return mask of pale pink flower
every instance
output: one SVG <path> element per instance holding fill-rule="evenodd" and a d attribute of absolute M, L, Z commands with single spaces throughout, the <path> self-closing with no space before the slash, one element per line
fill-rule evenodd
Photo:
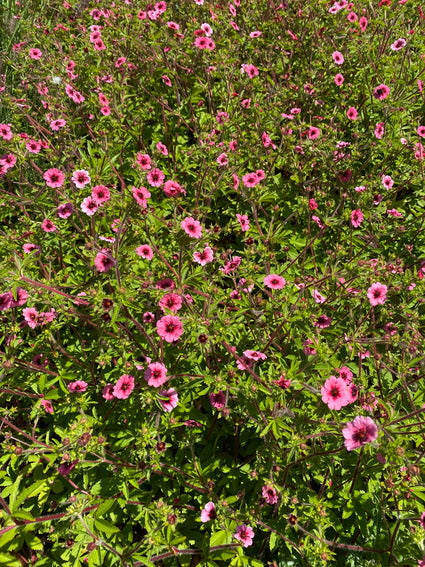
<path fill-rule="evenodd" d="M 338 51 L 334 51 L 336 52 L 333 52 L 332 57 L 336 65 L 342 65 L 344 62 L 344 58 L 342 54 Z"/>
<path fill-rule="evenodd" d="M 383 305 L 387 298 L 387 286 L 379 282 L 375 282 L 371 287 L 370 286 L 367 292 L 367 296 L 372 306 Z"/>
<path fill-rule="evenodd" d="M 214 255 L 213 251 L 209 246 L 205 246 L 204 250 L 200 252 L 194 252 L 193 255 L 193 261 L 198 263 L 202 266 L 204 266 L 208 263 L 212 262 L 213 260 Z"/>
<path fill-rule="evenodd" d="M 98 208 L 98 206 L 94 200 L 91 196 L 89 196 L 84 199 L 81 204 L 80 207 L 83 212 L 89 216 L 90 216 L 94 215 Z"/>
<path fill-rule="evenodd" d="M 278 495 L 276 489 L 269 485 L 266 485 L 262 487 L 262 494 L 263 498 L 265 498 L 266 502 L 271 505 L 276 504 L 278 501 Z"/>
<path fill-rule="evenodd" d="M 362 222 L 364 218 L 364 216 L 360 208 L 356 210 L 353 210 L 351 214 L 351 223 L 353 227 L 358 228 Z"/>
<path fill-rule="evenodd" d="M 236 214 L 236 217 L 238 221 L 240 224 L 242 232 L 247 232 L 249 229 L 249 220 L 247 215 L 244 215 Z"/>
<path fill-rule="evenodd" d="M 208 502 L 205 506 L 201 512 L 201 514 L 200 518 L 203 523 L 205 523 L 216 518 L 216 515 L 215 506 L 213 502 Z"/>
<path fill-rule="evenodd" d="M 90 176 L 88 171 L 84 170 L 75 170 L 72 175 L 71 179 L 76 186 L 77 188 L 82 189 L 88 184 L 91 182 Z"/>

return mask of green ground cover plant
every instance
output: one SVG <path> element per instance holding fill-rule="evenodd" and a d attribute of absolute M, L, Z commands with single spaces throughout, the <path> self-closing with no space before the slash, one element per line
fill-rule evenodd
<path fill-rule="evenodd" d="M 424 356 L 425 196 L 424 11 L 414 0 L 280 2 L 273 0 L 93 1 L 19 0 L 0 4 L 0 414 L 0 564 L 9 567 L 86 566 L 159 567 L 425 566 L 425 413 Z"/>

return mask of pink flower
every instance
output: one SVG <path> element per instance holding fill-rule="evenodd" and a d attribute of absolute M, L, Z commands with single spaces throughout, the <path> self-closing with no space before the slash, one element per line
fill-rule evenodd
<path fill-rule="evenodd" d="M 210 396 L 210 400 L 211 404 L 215 409 L 219 410 L 225 407 L 226 396 L 222 390 L 220 390 L 216 393 L 211 393 Z"/>
<path fill-rule="evenodd" d="M 340 378 L 336 378 L 335 376 L 331 376 L 331 377 L 327 379 L 321 389 L 322 401 L 327 404 L 330 409 L 339 410 L 344 406 L 348 404 L 349 402 L 347 390 L 347 386 L 344 380 Z"/>
<path fill-rule="evenodd" d="M 115 397 L 113 393 L 114 387 L 114 385 L 110 383 L 109 383 L 105 385 L 102 391 L 102 396 L 105 400 L 110 401 L 114 399 Z"/>
<path fill-rule="evenodd" d="M 58 131 L 63 127 L 66 125 L 66 121 L 62 119 L 58 119 L 50 122 L 50 128 L 54 131 Z"/>
<path fill-rule="evenodd" d="M 163 364 L 156 362 L 149 364 L 144 374 L 144 378 L 150 386 L 159 387 L 163 385 L 169 378 L 167 376 L 167 368 Z"/>
<path fill-rule="evenodd" d="M 420 520 L 419 521 L 422 528 L 425 529 L 425 511 L 424 511 L 421 516 Z"/>
<path fill-rule="evenodd" d="M 165 177 L 164 173 L 159 169 L 157 168 L 153 168 L 147 175 L 147 180 L 150 185 L 154 187 L 159 187 L 163 184 Z"/>
<path fill-rule="evenodd" d="M 181 194 L 186 194 L 186 192 L 180 185 L 180 184 L 175 181 L 171 180 L 169 180 L 164 183 L 163 189 L 165 194 L 169 197 L 173 197 L 177 196 Z"/>
<path fill-rule="evenodd" d="M 252 172 L 254 173 L 250 173 L 243 176 L 242 179 L 243 184 L 247 187 L 255 187 L 260 181 L 256 172 Z"/>
<path fill-rule="evenodd" d="M 97 210 L 98 206 L 95 202 L 91 196 L 90 197 L 86 197 L 82 202 L 80 206 L 82 211 L 89 216 L 93 216 Z"/>
<path fill-rule="evenodd" d="M 218 156 L 217 160 L 216 160 L 219 165 L 223 166 L 228 164 L 228 160 L 229 161 L 226 153 L 223 153 Z"/>
<path fill-rule="evenodd" d="M 247 350 L 243 352 L 244 357 L 245 357 L 250 360 L 257 361 L 262 360 L 266 360 L 267 356 L 265 354 L 258 351 L 251 350 Z"/>
<path fill-rule="evenodd" d="M 153 257 L 154 255 L 152 249 L 149 245 L 145 244 L 146 245 L 142 245 L 137 248 L 136 249 L 136 254 L 141 257 L 150 261 Z"/>
<path fill-rule="evenodd" d="M 43 408 L 45 409 L 46 413 L 53 414 L 54 410 L 53 411 L 53 406 L 50 400 L 46 400 L 42 399 L 40 403 Z"/>
<path fill-rule="evenodd" d="M 395 208 L 387 210 L 387 214 L 388 214 L 395 217 L 401 218 L 403 215 L 396 209 Z"/>
<path fill-rule="evenodd" d="M 398 51 L 402 49 L 406 44 L 406 40 L 403 38 L 401 38 L 397 40 L 391 45 L 391 49 L 394 51 Z"/>
<path fill-rule="evenodd" d="M 334 80 L 335 84 L 338 86 L 342 85 L 344 81 L 344 76 L 342 74 L 338 73 L 339 74 L 335 75 Z"/>
<path fill-rule="evenodd" d="M 71 179 L 76 186 L 77 188 L 82 189 L 88 184 L 92 181 L 91 180 L 89 173 L 85 170 L 75 170 L 72 175 Z"/>
<path fill-rule="evenodd" d="M 97 206 L 101 206 L 106 202 L 110 200 L 110 192 L 109 190 L 106 186 L 102 185 L 98 185 L 94 187 L 93 186 L 91 197 L 93 201 Z"/>
<path fill-rule="evenodd" d="M 283 289 L 286 283 L 286 280 L 282 277 L 278 275 L 274 274 L 270 274 L 264 278 L 264 285 L 272 289 Z"/>
<path fill-rule="evenodd" d="M 151 197 L 151 193 L 146 189 L 148 188 L 142 187 L 137 188 L 133 186 L 132 187 L 132 194 L 134 198 L 137 202 L 143 209 L 147 209 L 147 199 Z"/>
<path fill-rule="evenodd" d="M 43 175 L 44 180 L 46 181 L 46 185 L 52 188 L 58 188 L 62 186 L 64 182 L 65 176 L 61 171 L 55 168 L 51 168 L 46 171 Z"/>
<path fill-rule="evenodd" d="M 352 380 L 353 374 L 349 368 L 345 366 L 341 368 L 340 368 L 338 372 L 339 372 L 339 377 L 344 380 L 347 384 L 351 382 Z"/>
<path fill-rule="evenodd" d="M 205 523 L 216 518 L 216 515 L 215 506 L 213 502 L 208 502 L 205 506 L 201 512 L 201 514 L 200 518 L 203 523 Z"/>
<path fill-rule="evenodd" d="M 312 291 L 312 295 L 315 302 L 319 304 L 321 304 L 325 302 L 326 301 L 326 297 L 323 296 L 317 289 L 313 289 Z"/>
<path fill-rule="evenodd" d="M 241 263 L 242 259 L 242 258 L 238 256 L 234 256 L 230 261 L 226 261 L 224 267 L 219 269 L 226 275 L 230 275 L 229 274 L 237 269 Z"/>
<path fill-rule="evenodd" d="M 134 377 L 130 375 L 122 375 L 118 380 L 115 385 L 113 389 L 113 394 L 115 398 L 122 399 L 127 399 L 133 391 L 134 387 Z"/>
<path fill-rule="evenodd" d="M 168 154 L 168 150 L 166 146 L 163 143 L 159 142 L 156 144 L 156 148 L 165 156 L 169 155 Z"/>
<path fill-rule="evenodd" d="M 252 545 L 252 541 L 254 536 L 254 532 L 252 528 L 243 523 L 243 524 L 236 526 L 236 533 L 232 536 L 243 544 L 243 548 Z"/>
<path fill-rule="evenodd" d="M 393 187 L 394 182 L 390 175 L 384 175 L 382 178 L 382 184 L 387 190 Z"/>
<path fill-rule="evenodd" d="M 73 212 L 73 208 L 72 203 L 68 202 L 57 207 L 57 213 L 60 218 L 65 219 L 69 218 Z"/>
<path fill-rule="evenodd" d="M 37 325 L 38 315 L 39 315 L 36 309 L 34 308 L 26 308 L 24 309 L 23 310 L 23 315 L 25 320 L 30 328 L 34 329 Z"/>
<path fill-rule="evenodd" d="M 81 393 L 86 391 L 88 386 L 86 382 L 81 380 L 77 380 L 68 384 L 68 388 L 69 392 L 74 393 Z"/>
<path fill-rule="evenodd" d="M 319 227 L 319 228 L 323 229 L 324 227 L 324 226 L 320 219 L 317 215 L 312 215 L 312 219 Z"/>
<path fill-rule="evenodd" d="M 10 292 L 10 308 L 14 308 L 15 307 L 24 305 L 26 303 L 29 296 L 28 292 L 22 288 L 18 287 L 15 291 L 16 300 L 15 300 L 12 292 Z"/>
<path fill-rule="evenodd" d="M 332 57 L 336 65 L 342 65 L 344 62 L 344 58 L 342 54 L 338 51 L 334 51 L 336 52 L 333 52 Z"/>
<path fill-rule="evenodd" d="M 351 214 L 351 223 L 353 227 L 358 228 L 362 222 L 364 218 L 364 216 L 360 208 L 356 210 L 353 210 Z"/>
<path fill-rule="evenodd" d="M 201 252 L 194 252 L 193 255 L 193 261 L 198 263 L 202 266 L 204 266 L 208 263 L 212 262 L 214 254 L 212 249 L 208 246 L 205 246 L 204 250 Z"/>
<path fill-rule="evenodd" d="M 41 151 L 41 147 L 42 147 L 40 143 L 34 140 L 29 140 L 31 141 L 28 141 L 25 147 L 31 153 L 37 154 L 38 153 Z"/>
<path fill-rule="evenodd" d="M 1 294 L 0 295 L 0 311 L 3 311 L 8 309 L 11 308 L 12 298 L 13 300 L 13 295 L 9 292 Z"/>
<path fill-rule="evenodd" d="M 262 494 L 263 498 L 265 498 L 266 502 L 271 505 L 276 504 L 278 501 L 278 497 L 277 492 L 272 486 L 266 485 L 262 487 Z"/>
<path fill-rule="evenodd" d="M 381 84 L 375 88 L 373 94 L 374 97 L 379 100 L 383 100 L 387 98 L 390 93 L 390 91 L 389 87 L 384 84 Z"/>
<path fill-rule="evenodd" d="M 151 169 L 151 159 L 149 155 L 145 154 L 138 153 L 136 157 L 136 160 L 142 170 L 147 170 Z"/>
<path fill-rule="evenodd" d="M 311 126 L 308 131 L 308 136 L 310 140 L 313 140 L 319 138 L 321 132 L 319 128 Z"/>
<path fill-rule="evenodd" d="M 288 379 L 283 375 L 277 380 L 273 382 L 282 389 L 284 390 L 289 388 L 291 383 L 291 379 Z"/>
<path fill-rule="evenodd" d="M 1 137 L 7 141 L 9 141 L 12 139 L 13 135 L 13 134 L 10 127 L 12 125 L 0 124 L 0 137 Z"/>
<path fill-rule="evenodd" d="M 358 116 L 358 112 L 355 107 L 350 107 L 347 112 L 347 117 L 351 120 L 356 120 Z"/>
<path fill-rule="evenodd" d="M 387 298 L 387 286 L 376 282 L 369 288 L 367 292 L 367 296 L 372 306 L 383 305 Z"/>
<path fill-rule="evenodd" d="M 168 412 L 172 411 L 178 404 L 178 395 L 175 389 L 171 388 L 172 389 L 158 391 L 160 396 L 159 401 L 165 411 Z"/>
<path fill-rule="evenodd" d="M 200 238 L 202 235 L 202 227 L 200 223 L 196 220 L 191 217 L 188 217 L 181 222 L 181 227 L 187 235 L 188 234 L 191 238 Z"/>
<path fill-rule="evenodd" d="M 94 260 L 94 265 L 98 272 L 105 273 L 109 271 L 115 264 L 110 252 L 108 249 L 102 249 L 102 251 L 97 254 Z"/>
<path fill-rule="evenodd" d="M 378 433 L 377 427 L 370 417 L 358 416 L 351 422 L 347 423 L 347 426 L 342 431 L 344 438 L 344 444 L 348 451 L 350 451 L 360 447 L 377 439 Z"/>
<path fill-rule="evenodd" d="M 40 49 L 36 48 L 31 48 L 29 51 L 29 53 L 30 57 L 34 60 L 40 60 L 42 56 L 42 53 Z"/>
<path fill-rule="evenodd" d="M 156 324 L 158 335 L 167 342 L 171 343 L 178 340 L 183 333 L 183 325 L 181 321 L 178 316 L 170 316 L 169 315 L 162 317 Z"/>
<path fill-rule="evenodd" d="M 247 232 L 249 229 L 249 220 L 247 215 L 244 215 L 236 214 L 236 217 L 238 221 L 240 224 L 242 232 Z"/>
<path fill-rule="evenodd" d="M 167 309 L 173 311 L 171 312 L 177 313 L 177 311 L 181 309 L 182 305 L 182 300 L 181 296 L 175 293 L 169 293 L 162 297 L 160 301 L 159 300 L 159 305 L 162 311 L 166 312 Z"/>
<path fill-rule="evenodd" d="M 34 251 L 36 251 L 35 255 L 40 255 L 41 251 L 41 247 L 38 245 L 31 243 L 27 243 L 23 245 L 23 252 L 26 254 L 28 254 Z"/>
<path fill-rule="evenodd" d="M 315 355 L 317 354 L 317 352 L 315 348 L 310 346 L 311 345 L 315 344 L 314 343 L 312 339 L 306 339 L 303 343 L 303 350 L 304 354 L 308 356 Z"/>
<path fill-rule="evenodd" d="M 46 232 L 53 232 L 57 230 L 57 228 L 52 221 L 48 219 L 44 219 L 42 223 L 41 224 L 41 228 Z"/>
<path fill-rule="evenodd" d="M 359 26 L 361 30 L 361 31 L 365 31 L 368 24 L 368 21 L 366 17 L 362 16 L 359 20 Z"/>

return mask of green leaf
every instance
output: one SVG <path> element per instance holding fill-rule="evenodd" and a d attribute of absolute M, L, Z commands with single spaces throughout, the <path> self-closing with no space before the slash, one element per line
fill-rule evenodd
<path fill-rule="evenodd" d="M 113 534 L 119 532 L 120 530 L 119 528 L 106 521 L 102 519 L 95 519 L 95 527 L 100 531 L 109 534 Z"/>
<path fill-rule="evenodd" d="M 94 516 L 96 517 L 94 518 L 99 518 L 108 512 L 114 506 L 115 502 L 114 500 L 104 500 L 106 501 L 102 502 L 95 512 Z"/>
<path fill-rule="evenodd" d="M 17 536 L 17 529 L 15 528 L 16 529 L 12 529 L 5 533 L 0 537 L 0 547 L 3 547 Z"/>
<path fill-rule="evenodd" d="M 0 553 L 0 564 L 4 567 L 22 567 L 21 562 L 15 559 L 12 555 L 4 553 Z"/>
<path fill-rule="evenodd" d="M 231 533 L 227 530 L 222 530 L 212 534 L 210 540 L 210 547 L 214 547 L 219 545 L 223 545 L 231 543 L 232 539 L 232 537 Z"/>

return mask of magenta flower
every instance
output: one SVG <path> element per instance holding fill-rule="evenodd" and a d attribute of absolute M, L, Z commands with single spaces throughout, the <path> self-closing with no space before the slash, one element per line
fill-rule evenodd
<path fill-rule="evenodd" d="M 318 318 L 313 324 L 315 327 L 323 329 L 328 327 L 330 326 L 332 321 L 331 318 L 330 318 L 325 315 L 322 315 L 318 317 Z"/>
<path fill-rule="evenodd" d="M 47 186 L 54 188 L 58 188 L 62 186 L 65 180 L 65 175 L 61 171 L 56 168 L 51 168 L 46 171 L 43 175 L 43 177 L 46 182 Z"/>
<path fill-rule="evenodd" d="M 321 389 L 322 401 L 327 404 L 330 409 L 339 410 L 344 406 L 349 403 L 347 388 L 345 381 L 340 378 L 336 378 L 335 376 L 331 376 L 331 377 L 327 379 Z"/>
<path fill-rule="evenodd" d="M 202 227 L 200 223 L 196 220 L 191 217 L 188 217 L 182 221 L 181 224 L 181 228 L 192 238 L 200 238 L 202 235 Z"/>
<path fill-rule="evenodd" d="M 29 53 L 30 57 L 34 60 L 40 60 L 42 56 L 42 53 L 40 49 L 36 48 L 31 48 L 29 51 Z"/>
<path fill-rule="evenodd" d="M 254 532 L 252 528 L 243 523 L 243 524 L 236 526 L 236 533 L 232 536 L 243 544 L 243 547 L 248 547 L 252 545 L 252 541 L 254 536 Z"/>
<path fill-rule="evenodd" d="M 73 212 L 73 208 L 72 203 L 68 202 L 66 203 L 58 206 L 57 209 L 57 213 L 60 218 L 65 219 L 69 218 Z"/>
<path fill-rule="evenodd" d="M 361 210 L 357 209 L 358 210 L 353 210 L 351 214 L 351 223 L 353 227 L 358 228 L 362 222 L 364 218 L 364 216 Z"/>
<path fill-rule="evenodd" d="M 242 179 L 243 184 L 247 187 L 254 187 L 261 181 L 258 177 L 256 172 L 252 172 L 243 176 Z"/>
<path fill-rule="evenodd" d="M 216 518 L 216 515 L 215 506 L 213 502 L 208 502 L 205 506 L 201 512 L 201 514 L 200 518 L 203 523 L 205 523 Z"/>
<path fill-rule="evenodd" d="M 351 422 L 347 423 L 347 426 L 342 431 L 344 438 L 344 444 L 348 451 L 350 451 L 358 448 L 377 439 L 378 434 L 378 430 L 376 425 L 370 417 L 358 416 Z"/>
<path fill-rule="evenodd" d="M 266 485 L 262 487 L 262 495 L 265 499 L 267 503 L 272 505 L 277 503 L 278 499 L 277 491 L 272 487 L 272 486 Z"/>
<path fill-rule="evenodd" d="M 384 135 L 385 131 L 384 124 L 383 122 L 379 122 L 378 124 L 377 122 L 375 129 L 374 134 L 377 139 L 382 139 L 382 138 Z"/>
<path fill-rule="evenodd" d="M 158 362 L 153 362 L 155 363 L 150 363 L 145 371 L 144 376 L 145 380 L 147 381 L 149 386 L 159 387 L 165 383 L 169 379 L 167 376 L 167 368 L 162 364 Z"/>
<path fill-rule="evenodd" d="M 158 335 L 167 342 L 171 343 L 178 340 L 183 333 L 183 326 L 181 321 L 178 316 L 167 316 L 162 317 L 156 324 Z"/>
<path fill-rule="evenodd" d="M 214 408 L 218 410 L 222 409 L 225 405 L 226 396 L 222 390 L 220 390 L 216 393 L 211 393 L 210 396 L 210 400 L 211 404 Z"/>
<path fill-rule="evenodd" d="M 172 411 L 178 404 L 178 395 L 175 389 L 172 388 L 167 390 L 159 391 L 159 397 L 160 395 L 159 401 L 165 411 L 168 412 Z"/>
<path fill-rule="evenodd" d="M 81 380 L 77 380 L 68 384 L 68 388 L 69 392 L 74 393 L 81 393 L 86 391 L 88 386 L 86 382 Z"/>
<path fill-rule="evenodd" d="M 194 252 L 193 255 L 193 261 L 200 264 L 201 266 L 205 266 L 208 263 L 212 262 L 214 254 L 212 249 L 208 246 L 206 246 L 202 252 Z"/>
<path fill-rule="evenodd" d="M 373 95 L 376 99 L 381 100 L 385 100 L 383 99 L 387 98 L 390 93 L 390 91 L 389 87 L 384 84 L 380 84 L 379 86 L 374 89 Z"/>
<path fill-rule="evenodd" d="M 122 399 L 127 399 L 133 391 L 134 387 L 134 377 L 130 375 L 122 375 L 118 380 L 115 385 L 113 389 L 113 394 L 115 398 Z"/>
<path fill-rule="evenodd" d="M 142 245 L 137 248 L 136 249 L 136 254 L 141 257 L 150 261 L 153 257 L 154 255 L 152 249 L 149 245 L 145 244 L 146 245 Z"/>
<path fill-rule="evenodd" d="M 286 283 L 286 280 L 282 277 L 278 275 L 274 274 L 270 274 L 264 278 L 264 285 L 272 289 L 283 289 Z"/>
<path fill-rule="evenodd" d="M 320 137 L 321 132 L 319 128 L 311 126 L 308 131 L 308 137 L 310 140 L 314 140 Z"/>
<path fill-rule="evenodd" d="M 376 282 L 369 288 L 367 292 L 367 296 L 372 306 L 383 305 L 387 298 L 387 286 L 378 282 Z"/>
<path fill-rule="evenodd" d="M 417 129 L 417 134 L 422 137 L 425 137 L 425 126 L 419 126 Z"/>
<path fill-rule="evenodd" d="M 282 389 L 284 390 L 289 388 L 291 383 L 291 379 L 288 379 L 283 375 L 277 380 L 273 382 Z"/>
<path fill-rule="evenodd" d="M 164 173 L 159 169 L 157 168 L 153 168 L 147 175 L 147 180 L 150 185 L 154 187 L 159 187 L 163 184 L 165 177 Z"/>

